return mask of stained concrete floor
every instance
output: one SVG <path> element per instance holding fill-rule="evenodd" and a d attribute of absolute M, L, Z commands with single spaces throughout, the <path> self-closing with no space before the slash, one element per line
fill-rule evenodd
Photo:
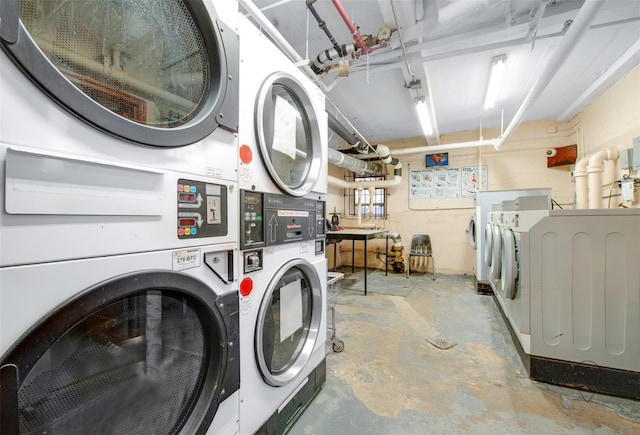
<path fill-rule="evenodd" d="M 336 334 L 346 345 L 341 353 L 327 353 L 327 383 L 288 433 L 295 435 L 334 434 L 559 434 L 640 434 L 640 402 L 539 383 L 530 380 L 512 342 L 511 338 L 492 297 L 477 294 L 471 277 L 439 275 L 434 282 L 429 275 L 415 273 L 407 280 L 404 276 L 375 271 L 369 274 L 368 296 L 362 295 L 362 273 L 350 275 L 350 268 L 342 270 L 346 276 L 335 299 Z M 438 344 L 456 344 L 446 351 L 434 346 L 428 340 Z"/>

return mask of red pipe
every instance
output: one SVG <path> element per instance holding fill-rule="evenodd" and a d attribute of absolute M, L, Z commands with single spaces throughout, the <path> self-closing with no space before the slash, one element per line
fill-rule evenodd
<path fill-rule="evenodd" d="M 361 48 L 363 53 L 368 53 L 372 50 L 364 43 L 362 36 L 350 19 L 340 0 L 332 0 L 332 2 L 339 14 L 340 14 L 352 35 L 354 40 Z"/>

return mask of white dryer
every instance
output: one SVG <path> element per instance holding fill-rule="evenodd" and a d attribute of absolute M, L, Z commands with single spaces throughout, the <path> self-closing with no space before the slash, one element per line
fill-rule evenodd
<path fill-rule="evenodd" d="M 240 75 L 242 82 L 239 104 L 240 108 L 239 155 L 240 159 L 239 180 L 241 189 L 283 194 L 290 196 L 323 199 L 327 192 L 328 148 L 328 123 L 323 92 L 261 32 L 245 16 L 239 16 L 240 40 Z"/>
<path fill-rule="evenodd" d="M 240 278 L 240 302 L 241 370 L 242 385 L 240 414 L 242 434 L 265 433 L 283 433 L 293 423 L 326 381 L 324 343 L 326 339 L 327 297 L 327 262 L 324 255 L 325 223 L 325 201 L 252 191 L 241 191 L 240 211 L 242 219 L 240 246 L 243 266 Z"/>
<path fill-rule="evenodd" d="M 0 134 L 0 143 L 77 156 L 93 161 L 107 160 L 119 164 L 132 164 L 155 169 L 163 169 L 221 180 L 236 180 L 239 72 L 237 22 L 238 2 L 194 0 L 115 2 L 106 0 L 63 2 L 52 0 L 23 0 L 1 9 L 0 102 L 3 124 Z"/>
<path fill-rule="evenodd" d="M 149 1 L 127 2 L 96 1 L 66 2 L 25 0 L 0 8 L 0 113 L 3 121 L 0 131 L 0 174 L 4 187 L 0 193 L 4 207 L 0 213 L 0 265 L 18 265 L 237 241 L 237 184 L 238 68 L 237 3 L 222 1 Z"/>
<path fill-rule="evenodd" d="M 312 241 L 295 242 L 277 247 L 245 252 L 245 265 L 250 267 L 251 272 L 246 274 L 240 284 L 240 329 L 241 369 L 240 434 L 264 433 L 285 433 L 324 384 L 326 377 L 325 350 L 326 332 L 326 301 L 327 263 L 323 255 L 316 255 Z"/>
<path fill-rule="evenodd" d="M 239 422 L 239 324 L 237 283 L 233 281 L 237 267 L 231 260 L 236 244 L 217 244 L 190 248 L 0 268 L 0 377 L 2 381 L 2 416 L 0 430 L 3 434 L 24 433 L 133 433 L 140 434 L 185 433 L 237 434 Z"/>

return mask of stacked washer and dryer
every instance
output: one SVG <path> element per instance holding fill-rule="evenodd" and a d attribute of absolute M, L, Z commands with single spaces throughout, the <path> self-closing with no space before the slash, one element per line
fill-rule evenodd
<path fill-rule="evenodd" d="M 242 84 L 240 91 L 239 181 L 240 191 L 240 245 L 242 266 L 240 288 L 240 321 L 241 377 L 240 434 L 285 432 L 324 384 L 326 376 L 325 366 L 327 265 L 324 253 L 327 182 L 327 144 L 328 125 L 323 93 L 262 33 L 247 18 L 240 16 L 240 73 Z"/>
<path fill-rule="evenodd" d="M 26 0 L 3 3 L 0 9 L 0 117 L 0 177 L 2 181 L 0 223 L 0 374 L 2 413 L 0 433 L 237 433 L 239 429 L 239 356 L 237 167 L 238 69 L 237 3 L 221 1 L 68 2 Z"/>

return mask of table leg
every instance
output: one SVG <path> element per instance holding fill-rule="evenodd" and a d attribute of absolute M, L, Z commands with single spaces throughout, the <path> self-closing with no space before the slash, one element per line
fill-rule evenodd
<path fill-rule="evenodd" d="M 387 234 L 386 238 L 385 247 L 385 276 L 388 276 L 388 251 L 388 243 L 389 237 Z"/>
<path fill-rule="evenodd" d="M 355 239 L 353 239 L 352 242 L 352 273 L 354 273 L 355 259 Z"/>
<path fill-rule="evenodd" d="M 367 240 L 365 237 L 364 242 L 364 294 L 366 297 L 367 293 Z"/>
<path fill-rule="evenodd" d="M 338 241 L 336 239 L 334 242 L 334 256 L 333 269 L 334 273 L 336 270 L 337 252 L 337 245 Z"/>

